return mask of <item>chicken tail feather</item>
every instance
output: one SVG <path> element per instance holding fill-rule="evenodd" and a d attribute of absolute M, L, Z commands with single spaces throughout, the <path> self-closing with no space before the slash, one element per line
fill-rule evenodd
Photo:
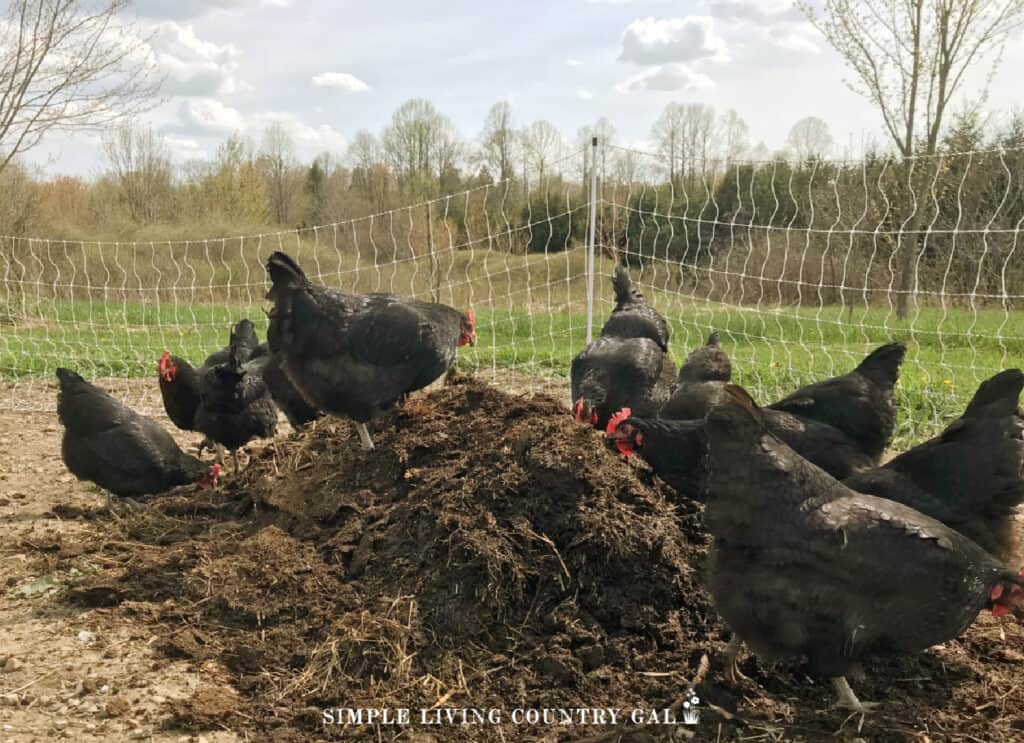
<path fill-rule="evenodd" d="M 56 369 L 56 373 L 62 389 L 64 389 L 75 385 L 84 383 L 85 381 L 79 374 L 66 368 L 61 367 Z"/>
<path fill-rule="evenodd" d="M 1024 372 L 1018 369 L 1007 369 L 982 382 L 965 412 L 963 418 L 979 418 L 988 417 L 999 418 L 1014 414 L 1017 410 L 1021 392 L 1024 387 Z"/>
<path fill-rule="evenodd" d="M 615 295 L 616 304 L 625 304 L 635 300 L 629 273 L 622 265 L 615 265 L 612 282 Z"/>
<path fill-rule="evenodd" d="M 733 384 L 727 384 L 724 389 L 733 402 L 737 403 L 741 407 L 748 412 L 750 416 L 759 422 L 763 422 L 763 416 L 758 405 L 753 398 L 743 387 Z"/>
<path fill-rule="evenodd" d="M 891 343 L 877 348 L 865 358 L 857 368 L 857 371 L 883 389 L 892 389 L 898 380 L 900 367 L 903 361 L 906 351 L 906 346 L 901 343 Z"/>
<path fill-rule="evenodd" d="M 275 288 L 279 286 L 303 286 L 308 284 L 308 280 L 301 268 L 288 254 L 276 250 L 269 258 L 267 262 L 267 271 Z"/>

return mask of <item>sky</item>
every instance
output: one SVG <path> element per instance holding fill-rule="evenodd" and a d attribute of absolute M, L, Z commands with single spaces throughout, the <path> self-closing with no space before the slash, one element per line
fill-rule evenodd
<path fill-rule="evenodd" d="M 616 128 L 618 143 L 645 149 L 651 125 L 667 102 L 705 102 L 723 111 L 732 107 L 749 123 L 753 143 L 764 142 L 771 151 L 782 146 L 792 123 L 810 114 L 826 120 L 839 147 L 859 152 L 864 140 L 885 141 L 877 112 L 843 83 L 848 74 L 843 62 L 787 0 L 449 0 L 435 4 L 414 0 L 135 0 L 125 18 L 150 39 L 151 54 L 165 78 L 160 105 L 146 115 L 176 162 L 208 158 L 234 130 L 256 142 L 268 123 L 280 122 L 295 140 L 298 157 L 307 160 L 324 150 L 341 155 L 354 133 L 363 128 L 379 134 L 399 104 L 413 97 L 427 97 L 454 122 L 464 139 L 476 138 L 489 106 L 502 99 L 510 102 L 517 126 L 547 118 L 572 141 L 578 128 L 606 116 Z M 98 134 L 53 134 L 25 159 L 51 174 L 94 176 L 104 168 Z M 1024 31 L 1013 35 L 990 89 L 988 109 L 1012 110 L 1023 102 L 1014 72 L 1024 66 Z"/>

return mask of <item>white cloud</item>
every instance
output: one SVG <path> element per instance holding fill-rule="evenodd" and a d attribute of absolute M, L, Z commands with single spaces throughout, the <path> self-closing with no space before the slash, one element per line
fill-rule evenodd
<path fill-rule="evenodd" d="M 353 93 L 363 92 L 369 90 L 369 86 L 363 81 L 351 74 L 342 72 L 322 72 L 313 76 L 311 80 L 312 84 L 317 87 L 322 87 L 335 88 L 346 92 Z"/>
<path fill-rule="evenodd" d="M 299 156 L 308 159 L 325 150 L 338 153 L 343 152 L 348 142 L 341 133 L 327 124 L 312 126 L 305 123 L 299 115 L 290 112 L 266 111 L 243 115 L 240 111 L 209 98 L 194 98 L 183 101 L 179 111 L 179 118 L 187 133 L 177 137 L 177 149 L 187 150 L 194 141 L 189 135 L 222 137 L 225 133 L 238 132 L 257 141 L 265 128 L 272 124 L 280 124 L 293 140 Z"/>
<path fill-rule="evenodd" d="M 711 5 L 711 12 L 713 16 L 726 20 L 762 23 L 769 22 L 787 22 L 794 23 L 803 20 L 803 15 L 790 0 L 714 0 Z"/>
<path fill-rule="evenodd" d="M 594 98 L 594 94 L 589 90 L 581 87 L 577 89 L 576 93 L 578 98 L 585 100 L 590 100 Z"/>
<path fill-rule="evenodd" d="M 817 53 L 821 51 L 819 44 L 820 35 L 789 0 L 717 0 L 710 6 L 713 17 L 746 31 L 776 47 L 791 51 Z"/>
<path fill-rule="evenodd" d="M 714 87 L 714 83 L 707 75 L 694 71 L 688 66 L 684 64 L 667 64 L 650 67 L 639 74 L 617 85 L 616 90 L 621 93 L 633 93 L 643 91 L 676 92 L 709 89 Z"/>
<path fill-rule="evenodd" d="M 571 58 L 565 59 L 565 64 L 571 67 L 578 67 L 582 66 L 582 61 L 577 59 Z"/>
<path fill-rule="evenodd" d="M 812 38 L 810 34 L 805 34 L 798 31 L 792 31 L 778 28 L 767 30 L 767 36 L 772 43 L 781 48 L 793 51 L 801 51 L 813 53 L 819 53 L 821 48 Z"/>
<path fill-rule="evenodd" d="M 163 21 L 153 27 L 152 35 L 148 40 L 148 47 L 152 60 L 166 77 L 163 92 L 174 95 L 207 96 L 217 94 L 231 94 L 245 88 L 238 77 L 239 63 L 241 52 L 232 44 L 220 45 L 200 39 L 189 24 L 180 24 L 174 21 Z"/>
<path fill-rule="evenodd" d="M 728 56 L 726 44 L 714 29 L 714 20 L 708 16 L 690 16 L 663 19 L 647 18 L 635 20 L 623 31 L 620 61 L 649 65 L 658 65 L 672 63 L 690 63 L 704 59 L 725 60 Z"/>
<path fill-rule="evenodd" d="M 293 6 L 291 0 L 261 0 L 260 4 L 264 7 L 279 8 L 289 8 Z"/>
<path fill-rule="evenodd" d="M 246 120 L 238 110 L 227 106 L 214 99 L 208 98 L 198 98 L 183 101 L 180 110 L 180 115 L 185 124 L 204 131 L 228 132 L 241 131 L 246 128 Z"/>
<path fill-rule="evenodd" d="M 166 135 L 162 138 L 170 150 L 173 157 L 178 160 L 206 159 L 207 154 L 198 141 L 192 138 L 174 135 Z"/>
<path fill-rule="evenodd" d="M 342 134 L 329 125 L 323 124 L 316 126 L 307 125 L 299 116 L 289 112 L 258 112 L 251 119 L 252 133 L 257 134 L 269 124 L 280 124 L 294 141 L 300 157 L 310 158 L 325 150 L 336 153 L 342 153 L 347 145 L 347 140 Z"/>

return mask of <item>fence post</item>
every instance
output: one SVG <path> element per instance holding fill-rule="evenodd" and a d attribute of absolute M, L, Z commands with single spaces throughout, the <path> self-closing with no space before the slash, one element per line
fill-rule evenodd
<path fill-rule="evenodd" d="M 592 340 L 593 336 L 594 293 L 596 266 L 595 253 L 596 231 L 597 197 L 597 159 L 598 137 L 594 136 L 591 142 L 590 175 L 590 203 L 589 226 L 587 261 L 587 332 L 586 336 L 588 345 Z"/>

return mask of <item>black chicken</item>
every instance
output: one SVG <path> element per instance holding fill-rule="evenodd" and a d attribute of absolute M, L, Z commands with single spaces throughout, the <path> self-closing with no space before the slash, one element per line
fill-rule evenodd
<path fill-rule="evenodd" d="M 720 398 L 723 393 L 724 384 L 730 382 L 732 369 L 729 357 L 721 347 L 718 332 L 712 332 L 705 345 L 691 351 L 680 368 L 675 389 L 670 399 L 658 413 L 658 417 L 673 420 L 694 420 L 704 418 L 709 410 Z"/>
<path fill-rule="evenodd" d="M 59 382 L 58 415 L 65 428 L 62 444 L 62 457 L 69 471 L 79 479 L 93 482 L 107 491 L 107 508 L 111 507 L 110 494 L 131 498 L 163 492 L 183 484 L 194 483 L 206 487 L 216 483 L 220 468 L 216 463 L 211 467 L 180 449 L 170 434 L 154 421 L 137 413 L 82 378 L 78 373 L 59 367 L 56 372 Z"/>
<path fill-rule="evenodd" d="M 237 356 L 245 365 L 248 373 L 262 376 L 274 402 L 294 427 L 299 427 L 317 418 L 320 414 L 300 394 L 286 375 L 281 354 L 270 354 L 267 344 L 259 342 L 252 322 L 244 318 L 233 326 L 228 347 L 209 356 L 201 367 L 195 368 L 185 360 L 165 351 L 158 364 L 159 380 L 165 411 L 178 428 L 185 430 L 198 430 L 195 425 L 195 413 L 199 406 L 202 376 L 211 368 L 229 362 L 232 345 L 237 349 Z M 199 451 L 210 443 L 204 442 Z"/>
<path fill-rule="evenodd" d="M 237 450 L 254 438 L 266 438 L 274 435 L 277 424 L 277 409 L 260 373 L 259 360 L 241 361 L 251 355 L 249 347 L 233 335 L 227 361 L 210 367 L 201 377 L 201 399 L 195 415 L 195 427 L 212 441 L 229 449 L 232 453 L 236 474 L 240 469 Z"/>
<path fill-rule="evenodd" d="M 613 413 L 628 406 L 640 416 L 652 416 L 668 401 L 675 383 L 675 366 L 667 352 L 668 328 L 664 319 L 645 302 L 641 293 L 632 288 L 628 274 L 624 268 L 617 265 L 613 280 L 617 303 L 599 338 L 591 342 L 573 359 L 571 367 L 571 387 L 574 416 L 577 422 L 604 429 Z"/>
<path fill-rule="evenodd" d="M 268 343 L 259 341 L 253 325 L 248 319 L 243 319 L 233 327 L 228 346 L 223 352 L 218 352 L 210 356 L 203 365 L 208 368 L 227 361 L 232 349 L 236 349 L 236 356 L 245 366 L 247 373 L 258 375 L 262 377 L 275 404 L 286 416 L 293 427 L 299 427 L 314 420 L 319 416 L 319 412 L 304 399 L 287 376 L 281 354 L 271 354 Z"/>
<path fill-rule="evenodd" d="M 632 417 L 630 408 L 624 408 L 611 417 L 606 428 L 607 440 L 620 453 L 627 456 L 637 453 L 648 463 L 657 475 L 679 493 L 695 500 L 701 500 L 706 469 L 704 464 L 705 442 L 703 431 L 704 419 L 676 420 Z"/>
<path fill-rule="evenodd" d="M 237 358 L 243 363 L 253 359 L 269 355 L 269 348 L 266 342 L 259 342 L 253 323 L 246 318 L 233 325 L 229 338 L 229 345 L 211 355 L 203 362 L 203 367 L 208 368 L 228 362 L 231 349 L 235 347 Z"/>
<path fill-rule="evenodd" d="M 630 276 L 626 268 L 621 265 L 616 265 L 613 272 L 612 282 L 616 304 L 601 331 L 601 337 L 636 338 L 648 338 L 653 341 L 664 351 L 668 352 L 669 329 L 666 321 L 656 310 L 647 303 L 642 293 L 633 287 Z"/>
<path fill-rule="evenodd" d="M 164 351 L 158 363 L 158 376 L 160 389 L 165 411 L 170 419 L 178 429 L 192 431 L 197 430 L 195 426 L 195 414 L 200 402 L 201 375 L 206 371 L 206 367 L 194 368 L 187 360 Z"/>
<path fill-rule="evenodd" d="M 701 501 L 706 472 L 704 453 L 703 419 L 681 420 L 633 416 L 627 407 L 612 417 L 606 429 L 608 441 L 623 455 L 637 454 L 647 462 L 658 476 L 684 496 Z M 849 437 L 829 425 L 811 420 L 805 420 L 781 411 L 762 409 L 762 416 L 768 429 L 806 458 L 834 476 L 846 476 L 858 465 L 865 467 L 873 466 L 875 461 L 866 456 Z M 724 384 L 718 393 L 723 400 L 726 393 Z M 711 405 L 717 397 L 707 400 Z"/>
<path fill-rule="evenodd" d="M 952 423 L 940 435 L 908 451 L 881 467 L 854 475 L 843 482 L 852 489 L 903 503 L 940 521 L 968 537 L 991 553 L 1006 559 L 1012 551 L 1013 515 L 1024 498 L 1024 440 L 1024 422 L 1018 409 L 1019 396 L 1024 386 L 1024 375 L 1019 369 L 1009 369 L 982 383 L 962 417 Z"/>
<path fill-rule="evenodd" d="M 322 414 L 306 401 L 287 375 L 283 355 L 279 352 L 263 356 L 258 356 L 249 363 L 256 365 L 274 402 L 283 413 L 294 428 L 299 428 L 315 420 Z"/>
<path fill-rule="evenodd" d="M 199 368 L 195 368 L 186 360 L 167 351 L 163 353 L 158 363 L 158 379 L 165 410 L 168 416 L 179 429 L 192 431 L 197 430 L 195 426 L 195 414 L 200 403 L 201 378 L 211 367 L 228 362 L 232 345 L 237 349 L 236 354 L 243 363 L 268 353 L 265 344 L 260 344 L 252 322 L 244 318 L 232 327 L 228 346 L 210 355 Z"/>
<path fill-rule="evenodd" d="M 776 404 L 760 411 L 768 429 L 805 458 L 838 479 L 846 478 L 857 472 L 875 467 L 891 437 L 895 422 L 893 391 L 905 350 L 901 344 L 889 344 L 873 351 L 853 372 L 807 386 Z M 672 395 L 677 406 L 668 403 L 659 416 L 670 420 L 653 420 L 650 413 L 618 416 L 615 425 L 605 428 L 609 441 L 623 454 L 638 453 L 663 480 L 687 497 L 699 499 L 706 473 L 701 452 L 701 410 L 721 400 L 726 383 L 710 380 L 702 393 L 688 398 L 685 392 Z M 688 379 L 731 374 L 728 358 L 708 340 L 710 344 L 693 352 L 686 362 L 694 361 L 686 375 Z M 673 414 L 684 411 L 699 415 L 693 420 L 676 420 Z"/>
<path fill-rule="evenodd" d="M 807 457 L 808 442 L 798 443 L 799 438 L 818 434 L 817 429 L 808 422 L 816 422 L 829 426 L 842 434 L 842 446 L 851 453 L 851 457 L 833 455 L 834 466 L 821 465 L 840 480 L 861 469 L 877 465 L 894 432 L 896 413 L 893 392 L 906 349 L 902 343 L 890 343 L 873 351 L 852 372 L 806 386 L 767 408 L 793 415 L 800 420 L 787 422 L 785 431 L 773 429 L 784 441 Z M 807 423 L 806 431 L 800 429 Z"/>
<path fill-rule="evenodd" d="M 705 425 L 709 454 L 705 520 L 713 537 L 708 566 L 709 587 L 717 610 L 736 636 L 765 658 L 806 656 L 814 672 L 831 678 L 841 704 L 862 712 L 864 708 L 844 678 L 862 657 L 889 652 L 915 652 L 959 636 L 984 608 L 1003 615 L 1024 598 L 1024 578 L 963 535 L 903 504 L 853 491 L 804 459 L 768 431 L 758 408 L 741 388 L 729 386 L 730 401 L 711 410 Z"/>
<path fill-rule="evenodd" d="M 280 353 L 287 375 L 307 402 L 323 412 L 353 419 L 364 449 L 374 448 L 365 423 L 402 400 L 409 393 L 427 386 L 449 370 L 456 357 L 456 348 L 476 342 L 475 320 L 471 309 L 464 315 L 449 306 L 382 294 L 355 295 L 311 283 L 294 260 L 282 252 L 272 253 L 266 265 L 272 284 L 267 296 L 274 304 L 267 336 L 272 353 Z"/>

